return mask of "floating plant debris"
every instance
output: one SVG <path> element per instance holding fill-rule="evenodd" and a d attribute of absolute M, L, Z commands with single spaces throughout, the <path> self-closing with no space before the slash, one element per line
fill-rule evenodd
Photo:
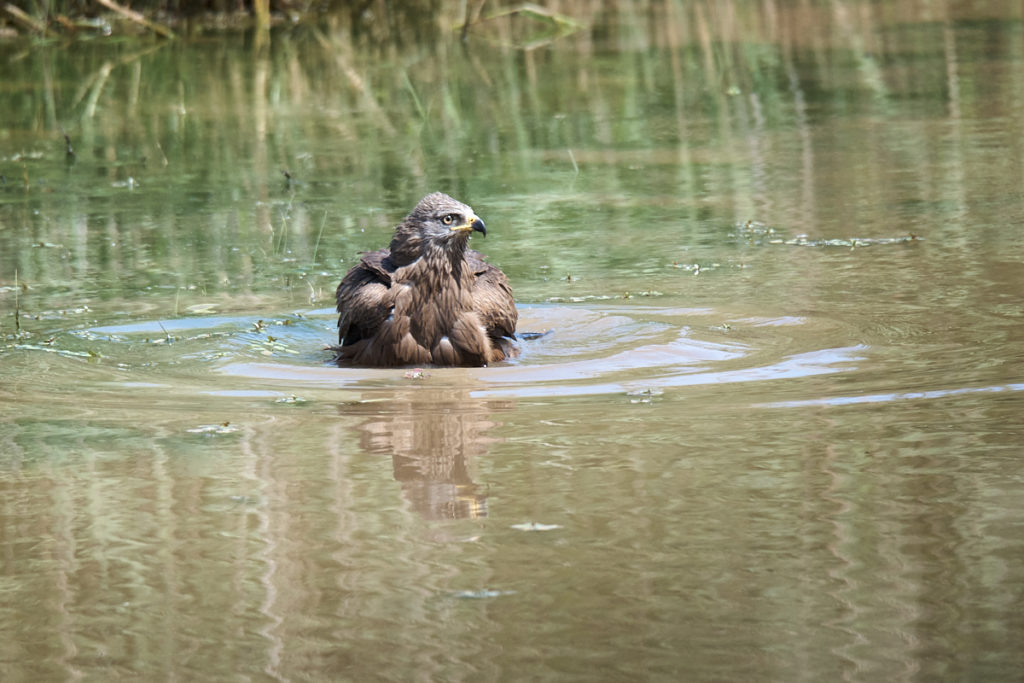
<path fill-rule="evenodd" d="M 639 389 L 627 392 L 627 396 L 630 396 L 630 403 L 651 403 L 654 398 L 664 394 L 664 390 L 660 388 L 649 388 Z"/>
<path fill-rule="evenodd" d="M 914 234 L 892 237 L 869 238 L 857 237 L 825 239 L 813 239 L 804 233 L 788 239 L 779 236 L 776 229 L 762 222 L 751 220 L 736 225 L 736 236 L 748 238 L 753 242 L 775 245 L 818 247 L 837 247 L 852 248 L 882 245 L 890 245 L 914 243 L 923 240 L 921 236 Z"/>
<path fill-rule="evenodd" d="M 924 239 L 916 235 L 911 234 L 906 236 L 891 238 L 859 238 L 833 239 L 811 239 L 804 235 L 800 235 L 792 239 L 786 240 L 777 239 L 769 240 L 767 244 L 782 244 L 792 246 L 825 247 L 842 247 L 853 248 L 880 245 L 903 244 L 916 242 Z"/>
<path fill-rule="evenodd" d="M 485 589 L 474 591 L 465 590 L 461 591 L 456 591 L 450 594 L 451 597 L 459 599 L 486 599 L 508 595 L 513 595 L 517 591 L 508 591 Z"/>
<path fill-rule="evenodd" d="M 275 399 L 274 403 L 293 405 L 299 405 L 307 403 L 307 399 L 293 395 L 282 397 Z"/>
<path fill-rule="evenodd" d="M 513 525 L 509 528 L 522 531 L 548 531 L 563 528 L 562 525 L 554 524 L 546 524 L 534 522 L 527 522 Z"/>
<path fill-rule="evenodd" d="M 227 434 L 239 431 L 239 428 L 228 422 L 223 423 L 210 425 L 201 425 L 185 430 L 189 433 L 204 434 Z"/>

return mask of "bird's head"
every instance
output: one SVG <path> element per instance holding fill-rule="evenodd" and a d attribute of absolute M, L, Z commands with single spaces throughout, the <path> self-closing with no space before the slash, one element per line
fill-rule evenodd
<path fill-rule="evenodd" d="M 486 235 L 485 223 L 475 215 L 472 208 L 443 193 L 435 192 L 424 197 L 396 229 L 390 248 L 392 260 L 401 265 L 410 263 L 427 253 L 446 254 L 448 258 L 461 259 L 471 233 L 475 231 Z"/>
<path fill-rule="evenodd" d="M 443 193 L 435 192 L 424 197 L 396 229 L 391 248 L 393 253 L 397 251 L 405 252 L 409 257 L 419 257 L 418 252 L 427 249 L 460 250 L 464 248 L 470 235 L 474 230 L 486 236 L 485 223 L 475 215 L 472 208 Z"/>
<path fill-rule="evenodd" d="M 435 192 L 424 197 L 405 219 L 405 223 L 413 223 L 422 239 L 444 242 L 451 240 L 464 241 L 472 231 L 476 231 L 486 235 L 485 223 L 475 215 L 472 208 L 443 193 Z"/>

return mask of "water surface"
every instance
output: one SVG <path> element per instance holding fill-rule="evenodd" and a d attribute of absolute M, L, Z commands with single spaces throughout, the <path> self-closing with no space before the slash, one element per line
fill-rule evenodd
<path fill-rule="evenodd" d="M 1024 24 L 1000 5 L 738 4 L 711 2 L 611 9 L 569 4 L 576 30 L 550 33 L 518 16 L 476 26 L 468 40 L 380 41 L 354 35 L 342 21 L 275 32 L 266 51 L 229 37 L 162 43 L 1 44 L 0 131 L 0 672 L 5 680 L 116 679 L 391 680 L 647 679 L 660 680 L 1014 680 L 1024 666 L 1022 494 L 1024 253 L 1022 185 Z M 482 369 L 355 369 L 330 366 L 333 288 L 361 251 L 377 248 L 421 195 L 441 189 L 469 203 L 488 223 L 488 238 L 475 242 L 513 281 L 523 330 L 552 333 L 525 343 L 520 359 Z"/>

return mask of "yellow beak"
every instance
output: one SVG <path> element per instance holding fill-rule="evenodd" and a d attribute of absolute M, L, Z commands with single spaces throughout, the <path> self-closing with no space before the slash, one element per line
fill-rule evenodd
<path fill-rule="evenodd" d="M 474 215 L 469 215 L 464 224 L 453 226 L 450 229 L 454 231 L 479 231 L 486 237 L 486 230 L 484 222 Z"/>

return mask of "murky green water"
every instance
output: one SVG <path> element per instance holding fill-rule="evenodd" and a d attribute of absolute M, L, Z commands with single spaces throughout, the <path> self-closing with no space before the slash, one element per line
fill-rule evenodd
<path fill-rule="evenodd" d="M 353 39 L 343 25 L 273 34 L 269 50 L 221 37 L 170 44 L 95 40 L 60 46 L 0 43 L 0 635 L 0 676 L 5 680 L 1015 680 L 1024 668 L 1024 326 L 1024 23 L 997 3 L 704 3 L 565 5 L 581 27 L 561 38 L 521 17 L 476 27 L 463 48 L 455 36 L 427 31 L 423 43 Z M 329 367 L 333 287 L 360 252 L 387 244 L 391 227 L 424 193 L 441 189 L 471 204 L 488 224 L 488 238 L 473 242 L 509 275 L 521 307 L 521 330 L 554 330 L 513 362 L 483 369 L 358 370 Z"/>

